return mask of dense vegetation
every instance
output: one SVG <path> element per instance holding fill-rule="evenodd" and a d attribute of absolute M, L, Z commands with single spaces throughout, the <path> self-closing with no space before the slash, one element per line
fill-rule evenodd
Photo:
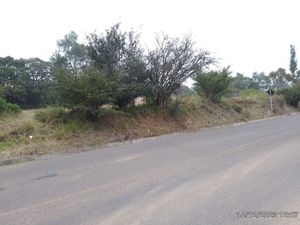
<path fill-rule="evenodd" d="M 296 107 L 300 106 L 298 105 L 300 101 L 300 83 L 297 83 L 297 84 L 291 87 L 281 90 L 279 93 L 284 96 L 285 101 L 290 105 Z"/>
<path fill-rule="evenodd" d="M 92 33 L 86 37 L 87 44 L 79 43 L 77 34 L 72 31 L 62 39 L 57 41 L 57 49 L 49 62 L 37 58 L 25 59 L 15 59 L 9 56 L 0 59 L 0 97 L 0 110 L 8 112 L 19 112 L 18 104 L 21 108 L 39 108 L 52 105 L 61 106 L 69 110 L 68 112 L 81 116 L 88 120 L 95 121 L 99 119 L 105 110 L 128 112 L 128 108 L 132 107 L 136 98 L 142 96 L 147 104 L 157 107 L 167 107 L 172 105 L 171 100 L 173 95 L 185 93 L 191 94 L 197 93 L 216 103 L 220 103 L 223 96 L 229 93 L 250 89 L 258 89 L 263 80 L 269 86 L 276 90 L 285 97 L 287 103 L 296 106 L 299 100 L 299 85 L 300 73 L 297 69 L 297 64 L 295 46 L 290 46 L 290 74 L 281 68 L 267 75 L 263 73 L 254 73 L 251 78 L 239 73 L 232 78 L 228 69 L 214 71 L 210 69 L 212 65 L 217 65 L 217 61 L 206 51 L 198 49 L 190 36 L 186 36 L 182 38 L 172 38 L 165 34 L 156 37 L 156 46 L 152 49 L 145 51 L 140 42 L 140 34 L 132 30 L 127 32 L 121 31 L 120 24 L 116 24 L 100 34 Z M 192 78 L 195 82 L 193 91 L 183 85 L 188 78 Z"/>
<path fill-rule="evenodd" d="M 57 48 L 49 62 L 37 58 L 23 59 L 15 59 L 9 56 L 0 59 L 0 158 L 15 157 L 19 158 L 59 151 L 69 151 L 96 146 L 107 143 L 188 130 L 197 130 L 202 128 L 268 117 L 270 116 L 269 98 L 265 90 L 272 87 L 275 91 L 273 111 L 274 115 L 280 115 L 292 111 L 284 102 L 296 107 L 300 99 L 299 73 L 297 66 L 295 47 L 291 46 L 290 72 L 281 68 L 267 75 L 263 73 L 253 73 L 252 78 L 239 73 L 233 76 L 229 67 L 220 70 L 217 60 L 207 51 L 199 49 L 191 37 L 173 38 L 165 34 L 157 35 L 155 47 L 146 50 L 140 43 L 140 34 L 132 30 L 127 32 L 121 30 L 119 23 L 99 34 L 95 33 L 88 34 L 84 43 L 79 43 L 77 33 L 71 32 L 57 42 Z M 193 88 L 187 86 L 186 80 L 193 83 Z"/>
<path fill-rule="evenodd" d="M 195 83 L 194 84 L 194 88 L 197 93 L 201 95 L 203 95 L 210 100 L 215 103 L 219 103 L 220 102 L 222 97 L 228 92 L 228 88 L 231 80 L 229 77 L 230 71 L 229 73 L 229 68 L 225 68 L 221 71 L 213 71 L 202 73 L 197 74 L 194 78 Z"/>
<path fill-rule="evenodd" d="M 15 104 L 9 103 L 4 99 L 0 97 L 0 116 L 7 115 L 16 114 L 20 113 L 21 110 L 19 106 Z"/>

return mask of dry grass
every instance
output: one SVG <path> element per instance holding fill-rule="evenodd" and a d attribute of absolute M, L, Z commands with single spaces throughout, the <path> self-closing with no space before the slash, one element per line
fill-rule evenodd
<path fill-rule="evenodd" d="M 20 160 L 35 157 L 39 155 L 66 152 L 73 152 L 84 151 L 92 149 L 108 143 L 125 141 L 145 137 L 156 136 L 173 132 L 190 131 L 198 130 L 204 128 L 269 117 L 269 107 L 267 99 L 261 98 L 257 96 L 247 97 L 225 98 L 222 103 L 216 105 L 197 96 L 179 97 L 168 109 L 156 109 L 146 106 L 140 106 L 136 108 L 130 109 L 130 113 L 124 114 L 115 114 L 104 118 L 100 123 L 94 124 L 70 119 L 63 122 L 62 121 L 47 117 L 47 111 L 42 113 L 44 119 L 37 120 L 35 117 L 36 113 L 41 114 L 40 110 L 26 110 L 16 117 L 7 118 L 0 120 L 0 161 L 7 160 Z M 275 96 L 274 107 L 275 115 L 279 115 L 291 112 L 293 109 L 287 107 L 279 97 Z M 56 114 L 59 110 L 53 109 Z"/>

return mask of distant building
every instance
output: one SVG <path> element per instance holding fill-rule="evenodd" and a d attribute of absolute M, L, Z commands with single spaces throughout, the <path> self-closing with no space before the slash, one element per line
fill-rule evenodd
<path fill-rule="evenodd" d="M 273 88 L 272 84 L 271 86 L 270 83 L 265 80 L 261 80 L 259 84 L 259 90 L 263 91 L 267 91 L 270 89 L 268 88 Z"/>
<path fill-rule="evenodd" d="M 269 87 L 268 83 L 264 80 L 261 80 L 259 84 L 259 90 L 263 91 L 267 91 Z"/>

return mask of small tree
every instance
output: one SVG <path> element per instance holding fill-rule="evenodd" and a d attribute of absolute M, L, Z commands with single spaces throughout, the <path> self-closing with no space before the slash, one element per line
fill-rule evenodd
<path fill-rule="evenodd" d="M 209 65 L 214 62 L 214 59 L 210 56 L 208 52 L 195 49 L 193 41 L 190 37 L 186 37 L 181 40 L 177 38 L 173 39 L 163 34 L 161 38 L 157 37 L 156 41 L 157 45 L 155 49 L 149 52 L 147 56 L 147 64 L 148 74 L 146 83 L 149 96 L 156 105 L 160 106 L 164 106 L 167 104 L 170 97 L 182 84 L 186 79 L 200 72 Z"/>
<path fill-rule="evenodd" d="M 210 100 L 215 103 L 219 103 L 223 95 L 224 96 L 228 90 L 229 85 L 231 81 L 229 68 L 227 68 L 229 67 L 225 68 L 220 71 L 212 71 L 198 74 L 193 78 L 195 82 L 194 85 L 194 89 L 199 95 L 203 95 L 204 96 Z"/>
<path fill-rule="evenodd" d="M 71 109 L 72 111 L 80 113 L 80 115 L 90 120 L 98 120 L 99 111 L 100 107 L 106 104 L 110 104 L 114 101 L 114 96 L 116 93 L 117 85 L 114 81 L 108 80 L 106 74 L 103 72 L 96 72 L 91 70 L 83 72 L 75 76 L 71 73 L 67 73 L 62 70 L 56 74 L 56 89 L 59 99 L 60 103 L 67 108 Z"/>
<path fill-rule="evenodd" d="M 299 80 L 298 73 L 296 73 L 297 71 L 297 65 L 296 52 L 295 47 L 294 45 L 290 45 L 290 66 L 289 66 L 292 77 L 293 84 L 294 83 L 295 83 Z"/>

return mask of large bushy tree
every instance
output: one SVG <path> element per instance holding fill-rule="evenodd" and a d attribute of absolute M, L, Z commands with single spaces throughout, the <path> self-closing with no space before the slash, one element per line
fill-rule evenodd
<path fill-rule="evenodd" d="M 2 87 L 2 93 L 5 99 L 9 102 L 17 104 L 23 107 L 36 107 L 43 106 L 49 103 L 48 95 L 51 88 L 53 79 L 51 69 L 51 65 L 50 63 L 37 58 L 25 59 L 15 59 L 11 57 L 7 57 L 3 58 L 0 58 L 0 83 Z"/>
<path fill-rule="evenodd" d="M 28 80 L 28 74 L 26 74 L 25 69 L 25 60 L 23 59 L 15 59 L 12 57 L 6 57 L 4 58 L 0 58 L 0 84 L 2 88 L 2 94 L 5 99 L 10 102 L 15 103 L 20 105 L 24 105 L 26 102 L 26 90 L 25 85 Z"/>
<path fill-rule="evenodd" d="M 273 87 L 277 88 L 275 89 L 280 89 L 287 88 L 292 80 L 293 78 L 291 74 L 286 73 L 286 70 L 282 68 L 280 68 L 276 71 L 274 71 L 269 74 L 269 78 Z"/>
<path fill-rule="evenodd" d="M 63 39 L 57 41 L 57 49 L 54 54 L 51 58 L 51 61 L 54 65 L 55 69 L 63 69 L 68 72 L 74 74 L 76 74 L 89 67 L 90 63 L 90 62 L 88 54 L 87 46 L 78 42 L 78 35 L 73 31 L 71 31 L 71 32 L 65 35 Z"/>
<path fill-rule="evenodd" d="M 93 33 L 88 36 L 88 40 L 89 44 L 88 48 L 93 67 L 99 71 L 105 71 L 108 80 L 115 81 L 118 85 L 118 89 L 114 101 L 115 104 L 122 108 L 134 101 L 134 98 L 144 94 L 144 83 L 146 71 L 144 52 L 140 45 L 139 34 L 133 31 L 125 32 L 121 31 L 120 24 L 114 24 L 111 28 L 106 30 L 105 33 L 99 34 Z"/>
<path fill-rule="evenodd" d="M 186 79 L 200 72 L 214 62 L 214 60 L 208 52 L 196 49 L 192 40 L 188 35 L 182 39 L 176 38 L 171 38 L 163 33 L 162 36 L 156 38 L 156 48 L 148 53 L 147 58 L 147 85 L 149 96 L 156 105 L 161 106 L 167 105 L 171 95 L 179 88 Z"/>
<path fill-rule="evenodd" d="M 42 60 L 38 58 L 33 58 L 26 60 L 25 68 L 26 66 L 26 72 L 29 76 L 29 80 L 26 82 L 28 82 L 26 86 L 27 97 L 26 102 L 27 100 L 27 105 L 35 107 L 45 106 L 48 104 L 52 103 L 52 99 L 50 99 L 50 95 L 53 89 L 53 79 L 52 66 L 50 62 L 47 62 Z"/>

